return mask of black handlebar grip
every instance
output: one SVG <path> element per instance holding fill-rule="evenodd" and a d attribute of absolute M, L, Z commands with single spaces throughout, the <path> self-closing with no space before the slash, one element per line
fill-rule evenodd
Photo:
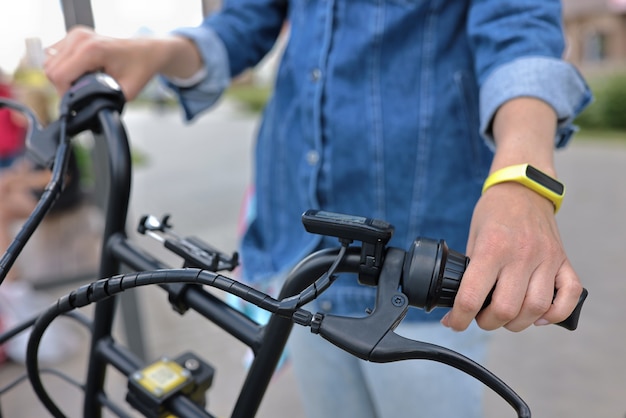
<path fill-rule="evenodd" d="M 588 295 L 588 292 L 586 288 L 583 289 L 576 306 L 574 310 L 570 315 L 570 316 L 563 321 L 555 324 L 569 330 L 573 331 L 577 328 L 583 304 L 586 299 Z"/>
<path fill-rule="evenodd" d="M 422 308 L 428 312 L 437 307 L 452 307 L 454 300 L 462 279 L 463 274 L 469 262 L 469 258 L 463 254 L 449 249 L 445 241 L 425 238 L 417 238 L 413 243 L 405 259 L 403 271 L 402 287 L 409 300 L 411 306 Z M 556 324 L 569 330 L 576 330 L 583 305 L 588 293 L 584 288 L 576 307 L 567 319 Z M 483 309 L 490 304 L 493 289 L 484 302 Z"/>

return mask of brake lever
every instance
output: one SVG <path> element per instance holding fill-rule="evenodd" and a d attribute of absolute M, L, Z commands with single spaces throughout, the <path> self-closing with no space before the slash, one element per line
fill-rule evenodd
<path fill-rule="evenodd" d="M 371 360 L 371 353 L 383 337 L 389 332 L 393 331 L 406 315 L 409 306 L 407 297 L 402 293 L 398 291 L 404 257 L 405 252 L 395 248 L 388 248 L 378 283 L 376 297 L 376 305 L 368 316 L 359 318 L 338 316 L 327 314 L 316 313 L 311 324 L 311 332 L 320 335 L 335 345 L 364 360 Z"/>
<path fill-rule="evenodd" d="M 531 417 L 530 408 L 520 396 L 497 376 L 484 367 L 461 354 L 452 350 L 434 344 L 411 340 L 390 331 L 376 345 L 371 352 L 368 360 L 373 362 L 382 363 L 404 360 L 427 360 L 434 361 L 451 366 L 473 377 L 491 389 L 509 404 L 517 413 L 518 417 L 523 418 Z"/>
<path fill-rule="evenodd" d="M 458 369 L 475 378 L 494 391 L 511 405 L 517 412 L 519 417 L 530 417 L 530 410 L 527 404 L 509 387 L 490 371 L 461 354 L 449 349 L 429 343 L 411 340 L 397 335 L 394 330 L 408 312 L 409 298 L 398 290 L 404 265 L 405 252 L 396 248 L 388 248 L 382 270 L 378 282 L 375 307 L 368 316 L 358 318 L 316 313 L 311 322 L 311 332 L 320 335 L 326 340 L 357 357 L 371 362 L 382 363 L 411 359 L 436 361 Z"/>

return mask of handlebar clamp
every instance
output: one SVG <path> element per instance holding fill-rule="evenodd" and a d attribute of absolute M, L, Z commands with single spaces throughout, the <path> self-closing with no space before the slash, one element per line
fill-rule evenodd
<path fill-rule="evenodd" d="M 121 113 L 126 102 L 125 97 L 120 87 L 114 79 L 103 73 L 90 73 L 77 80 L 61 99 L 60 111 L 61 117 L 43 129 L 39 129 L 35 126 L 26 141 L 28 153 L 37 163 L 45 167 L 52 167 L 56 151 L 61 138 L 61 129 L 62 123 L 66 123 L 66 133 L 71 136 L 87 130 L 99 131 L 97 114 L 104 109 L 111 109 Z"/>

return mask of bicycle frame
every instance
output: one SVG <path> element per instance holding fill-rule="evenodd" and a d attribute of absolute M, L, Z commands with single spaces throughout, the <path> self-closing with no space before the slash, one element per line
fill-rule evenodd
<path fill-rule="evenodd" d="M 166 292 L 173 307 L 181 313 L 193 309 L 250 348 L 254 357 L 232 411 L 232 418 L 249 418 L 256 414 L 278 363 L 294 323 L 310 327 L 313 332 L 346 351 L 365 360 L 382 363 L 410 359 L 423 359 L 445 363 L 475 377 L 495 391 L 515 409 L 520 417 L 530 417 L 530 411 L 524 401 L 494 375 L 484 368 L 459 354 L 441 347 L 401 337 L 392 332 L 407 312 L 410 298 L 401 291 L 407 251 L 395 248 L 384 248 L 384 258 L 377 280 L 368 279 L 368 284 L 377 287 L 377 299 L 375 309 L 366 318 L 352 318 L 311 313 L 300 308 L 304 303 L 302 297 L 320 277 L 326 277 L 328 287 L 333 272 L 359 273 L 363 266 L 363 252 L 372 248 L 354 246 L 342 241 L 342 248 L 318 251 L 300 262 L 288 277 L 277 300 L 226 277 L 212 272 L 225 267 L 216 262 L 211 270 L 192 262 L 177 270 L 169 267 L 127 239 L 126 230 L 132 171 L 129 143 L 120 115 L 123 104 L 120 92 L 109 91 L 112 80 L 97 80 L 105 75 L 89 75 L 79 81 L 62 102 L 62 115 L 73 114 L 72 124 L 49 127 L 43 134 L 35 130 L 29 142 L 29 147 L 40 162 L 50 164 L 53 159 L 49 136 L 62 139 L 66 130 L 70 136 L 86 130 L 101 133 L 106 142 L 109 184 L 99 275 L 104 279 L 84 286 L 69 294 L 41 315 L 35 323 L 28 346 L 27 369 L 33 388 L 42 402 L 54 416 L 63 417 L 63 413 L 48 396 L 40 380 L 37 359 L 39 339 L 49 324 L 59 314 L 95 302 L 83 411 L 84 417 L 101 418 L 103 406 L 124 418 L 125 412 L 109 401 L 104 390 L 108 366 L 112 366 L 131 380 L 145 365 L 138 357 L 112 339 L 112 333 L 118 293 L 139 285 L 156 284 Z M 203 403 L 192 400 L 188 393 L 174 391 L 165 399 L 145 399 L 133 392 L 129 392 L 132 405 L 148 416 L 162 416 L 153 409 L 158 407 L 181 418 L 214 417 L 204 409 Z M 263 327 L 212 294 L 199 284 L 221 288 L 256 304 L 272 313 L 269 322 Z M 30 224 L 5 255 L 0 266 L 6 272 L 34 228 Z M 55 155 L 53 173 L 61 169 L 63 158 Z M 136 273 L 121 274 L 122 266 L 129 268 Z"/>

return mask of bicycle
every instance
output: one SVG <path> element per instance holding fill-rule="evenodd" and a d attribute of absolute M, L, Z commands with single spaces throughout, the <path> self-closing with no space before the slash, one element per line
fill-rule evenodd
<path fill-rule="evenodd" d="M 182 238 L 173 232 L 167 215 L 161 219 L 150 215 L 141 216 L 137 232 L 154 237 L 185 261 L 180 269 L 170 268 L 129 240 L 125 232 L 130 191 L 131 163 L 128 139 L 120 116 L 125 104 L 124 96 L 116 82 L 104 73 L 94 73 L 80 78 L 61 99 L 59 119 L 42 130 L 30 110 L 12 101 L 2 100 L 0 104 L 24 113 L 31 123 L 27 143 L 28 153 L 40 164 L 52 169 L 52 178 L 34 210 L 0 261 L 0 284 L 22 249 L 63 188 L 63 181 L 72 137 L 84 131 L 99 132 L 106 142 L 109 170 L 109 191 L 99 275 L 102 279 L 84 285 L 61 298 L 45 311 L 0 336 L 0 344 L 32 325 L 27 351 L 26 368 L 31 385 L 42 404 L 55 417 L 65 417 L 59 405 L 49 396 L 42 382 L 37 353 L 43 332 L 59 315 L 68 314 L 89 325 L 92 330 L 83 408 L 84 417 L 100 418 L 104 407 L 121 417 L 129 416 L 123 408 L 108 398 L 104 388 L 108 366 L 114 367 L 128 379 L 127 404 L 147 417 L 214 417 L 207 409 L 205 395 L 212 383 L 214 368 L 199 356 L 189 352 L 173 359 L 163 359 L 147 365 L 112 338 L 115 302 L 120 293 L 140 286 L 157 285 L 167 292 L 169 303 L 181 315 L 191 308 L 249 347 L 255 355 L 230 416 L 237 418 L 247 418 L 255 415 L 281 356 L 293 325 L 306 326 L 333 344 L 361 359 L 380 363 L 412 359 L 436 361 L 456 368 L 479 380 L 510 404 L 519 417 L 530 417 L 530 408 L 515 392 L 490 371 L 460 354 L 446 348 L 401 337 L 393 332 L 411 306 L 428 310 L 451 306 L 469 259 L 464 255 L 448 248 L 444 240 L 417 238 L 408 250 L 387 246 L 394 228 L 385 221 L 313 210 L 303 213 L 302 220 L 307 232 L 337 237 L 339 248 L 318 251 L 303 260 L 293 269 L 276 299 L 219 273 L 233 270 L 238 264 L 238 253 L 224 254 L 198 238 Z M 376 287 L 376 304 L 365 317 L 356 318 L 308 312 L 304 307 L 333 284 L 336 274 L 342 272 L 356 273 L 361 284 Z M 207 288 L 215 288 L 234 295 L 272 314 L 266 326 L 258 324 L 210 292 Z M 587 294 L 585 289 L 572 316 L 558 325 L 575 330 Z M 94 303 L 93 320 L 77 316 L 73 310 Z M 130 268 L 132 273 L 121 273 L 121 266 Z"/>

